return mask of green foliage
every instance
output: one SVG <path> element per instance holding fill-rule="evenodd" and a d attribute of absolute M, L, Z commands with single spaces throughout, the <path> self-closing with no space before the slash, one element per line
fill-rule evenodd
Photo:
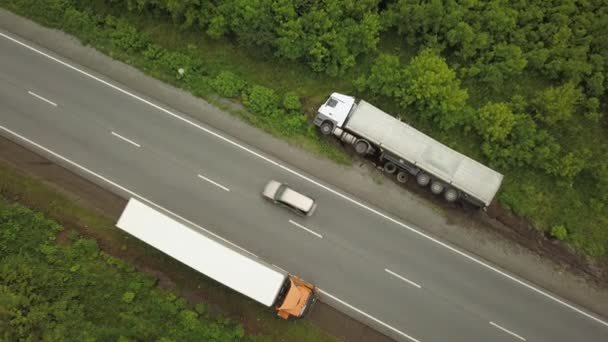
<path fill-rule="evenodd" d="M 246 108 L 253 113 L 265 116 L 272 115 L 279 110 L 279 98 L 272 89 L 258 85 L 254 85 L 243 95 L 243 102 Z"/>
<path fill-rule="evenodd" d="M 283 100 L 282 104 L 285 109 L 290 112 L 300 112 L 302 108 L 302 104 L 301 104 L 299 96 L 293 92 L 288 92 L 283 96 Z"/>
<path fill-rule="evenodd" d="M 592 98 L 588 98 L 586 103 L 585 104 L 585 115 L 584 113 L 585 118 L 586 118 L 594 123 L 599 123 L 602 118 L 604 114 L 604 113 L 601 112 L 599 99 L 594 97 L 590 97 Z"/>
<path fill-rule="evenodd" d="M 380 21 L 377 11 L 378 5 L 376 0 L 351 1 L 336 0 L 317 2 L 302 2 L 286 0 L 235 0 L 211 2 L 163 0 L 158 1 L 144 0 L 133 1 L 127 0 L 127 7 L 130 11 L 139 12 L 153 10 L 170 15 L 175 22 L 186 28 L 196 25 L 203 27 L 209 36 L 216 39 L 227 36 L 236 38 L 239 45 L 247 47 L 258 47 L 272 52 L 278 56 L 307 63 L 313 70 L 334 75 L 340 74 L 354 66 L 357 56 L 375 50 L 379 39 Z"/>
<path fill-rule="evenodd" d="M 551 235 L 561 241 L 562 241 L 566 240 L 568 236 L 568 232 L 564 225 L 556 225 L 551 228 Z"/>
<path fill-rule="evenodd" d="M 0 199 L 0 294 L 0 326 L 3 340 L 140 340 L 209 340 L 236 341 L 244 338 L 244 329 L 227 320 L 203 316 L 186 308 L 184 301 L 172 299 L 155 287 L 153 282 L 146 275 L 136 272 L 127 272 L 104 262 L 99 256 L 97 244 L 94 240 L 78 239 L 73 244 L 60 246 L 55 243 L 55 235 L 62 227 L 40 215 L 18 205 L 8 205 Z"/>
<path fill-rule="evenodd" d="M 448 129 L 464 123 L 467 118 L 463 115 L 468 95 L 466 90 L 462 89 L 454 71 L 449 68 L 445 60 L 434 51 L 430 49 L 424 49 L 403 69 L 402 87 L 397 95 L 403 107 L 410 108 L 423 119 L 430 119 L 437 123 L 441 129 Z"/>
<path fill-rule="evenodd" d="M 491 51 L 477 59 L 475 63 L 467 69 L 468 75 L 479 79 L 486 84 L 494 89 L 498 89 L 503 86 L 505 80 L 521 74 L 527 64 L 527 60 L 518 46 L 507 44 L 498 44 L 493 47 Z"/>
<path fill-rule="evenodd" d="M 367 79 L 363 78 L 359 81 L 359 87 L 361 91 L 366 88 L 374 94 L 377 94 L 388 97 L 398 97 L 402 92 L 401 88 L 403 79 L 402 70 L 398 56 L 387 54 L 382 54 L 376 58 Z"/>
<path fill-rule="evenodd" d="M 572 82 L 568 82 L 558 87 L 551 87 L 540 92 L 536 97 L 533 102 L 536 112 L 536 118 L 547 125 L 552 126 L 560 122 L 567 121 L 575 115 L 577 108 L 583 97 L 581 90 Z"/>
<path fill-rule="evenodd" d="M 110 16 L 105 19 L 105 23 L 109 29 L 109 34 L 111 42 L 117 47 L 127 52 L 140 52 L 146 48 L 150 41 L 146 35 L 140 32 L 133 26 L 126 21 L 115 17 Z"/>
<path fill-rule="evenodd" d="M 85 12 L 79 11 L 71 7 L 66 9 L 63 15 L 63 29 L 69 32 L 78 32 L 82 37 L 85 43 L 95 39 L 99 33 L 95 20 L 92 16 Z"/>
<path fill-rule="evenodd" d="M 495 103 L 489 102 L 479 109 L 477 117 L 474 122 L 479 133 L 484 139 L 486 141 L 490 143 L 503 141 L 509 136 L 515 125 L 516 121 L 516 117 L 507 103 Z"/>
<path fill-rule="evenodd" d="M 219 95 L 227 97 L 236 97 L 240 95 L 246 85 L 245 81 L 241 79 L 233 73 L 228 71 L 221 71 L 211 82 L 211 86 Z"/>

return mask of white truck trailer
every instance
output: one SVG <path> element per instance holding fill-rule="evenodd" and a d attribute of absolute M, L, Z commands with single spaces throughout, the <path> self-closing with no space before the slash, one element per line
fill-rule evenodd
<path fill-rule="evenodd" d="M 431 191 L 435 194 L 442 194 L 446 200 L 451 202 L 461 199 L 480 207 L 485 207 L 490 204 L 502 183 L 503 175 L 472 159 L 446 146 L 361 99 L 357 104 L 354 97 L 337 93 L 333 93 L 325 103 L 320 107 L 313 123 L 319 127 L 322 134 L 327 135 L 333 134 L 342 141 L 353 146 L 359 155 L 376 154 L 383 165 L 385 173 L 396 174 L 397 181 L 406 183 L 410 175 L 415 176 L 418 184 L 422 186 L 430 185 Z"/>
<path fill-rule="evenodd" d="M 266 306 L 275 308 L 279 316 L 285 319 L 290 317 L 297 318 L 303 317 L 310 309 L 317 297 L 315 287 L 308 283 L 254 257 L 250 257 L 231 247 L 185 225 L 132 197 L 115 226 L 199 272 L 238 292 L 247 296 Z"/>

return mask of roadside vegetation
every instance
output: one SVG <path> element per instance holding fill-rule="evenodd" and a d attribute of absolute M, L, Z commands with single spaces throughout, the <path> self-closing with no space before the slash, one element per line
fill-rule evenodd
<path fill-rule="evenodd" d="M 20 205 L 7 203 L 3 198 L 0 202 L 0 313 L 1 338 L 6 341 L 29 340 L 114 340 L 127 341 L 140 339 L 161 341 L 202 340 L 236 341 L 244 337 L 244 329 L 228 320 L 209 317 L 203 304 L 188 309 L 185 301 L 174 294 L 156 289 L 154 278 L 135 271 L 133 267 L 116 258 L 101 252 L 95 240 L 80 237 L 76 232 L 69 234 L 68 240 L 59 244 L 56 237 L 63 229 L 60 225 Z"/>
<path fill-rule="evenodd" d="M 309 121 L 315 110 L 333 90 L 353 94 L 366 99 L 448 145 L 487 164 L 506 175 L 498 200 L 502 206 L 533 221 L 537 228 L 588 255 L 598 257 L 608 255 L 608 136 L 607 131 L 608 5 L 602 0 L 579 1 L 533 0 L 514 2 L 495 0 L 489 1 L 337 0 L 323 1 L 267 0 L 184 1 L 164 0 L 118 0 L 106 1 L 50 0 L 42 3 L 32 0 L 1 0 L 2 6 L 52 27 L 59 28 L 114 57 L 137 66 L 149 74 L 208 99 L 215 94 L 241 101 L 248 113 L 240 113 L 246 120 L 288 140 L 337 160 L 348 160 L 334 147 L 318 136 Z"/>

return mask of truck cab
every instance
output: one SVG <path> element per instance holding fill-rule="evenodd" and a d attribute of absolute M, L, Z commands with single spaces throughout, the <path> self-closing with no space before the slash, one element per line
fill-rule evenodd
<path fill-rule="evenodd" d="M 331 134 L 335 127 L 341 128 L 355 104 L 355 98 L 353 97 L 333 92 L 326 102 L 319 108 L 318 113 L 314 120 L 314 124 L 320 128 L 322 134 L 327 135 Z"/>
<path fill-rule="evenodd" d="M 286 279 L 277 299 L 276 308 L 278 316 L 284 319 L 292 318 L 301 318 L 308 312 L 316 300 L 317 298 L 314 285 L 308 283 L 296 277 L 289 275 Z"/>

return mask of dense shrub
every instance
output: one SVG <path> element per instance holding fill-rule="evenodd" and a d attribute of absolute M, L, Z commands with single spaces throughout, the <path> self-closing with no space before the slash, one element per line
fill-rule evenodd
<path fill-rule="evenodd" d="M 146 48 L 150 41 L 148 37 L 143 33 L 139 31 L 125 20 L 117 18 L 109 15 L 105 20 L 105 23 L 109 29 L 109 36 L 112 43 L 117 47 L 127 52 L 140 52 Z"/>
<path fill-rule="evenodd" d="M 95 39 L 99 33 L 96 23 L 94 18 L 87 13 L 70 7 L 66 9 L 63 15 L 63 27 L 66 31 L 71 32 L 76 32 L 81 35 L 84 43 Z"/>
<path fill-rule="evenodd" d="M 221 71 L 216 77 L 212 79 L 211 83 L 211 87 L 220 95 L 226 97 L 235 97 L 239 96 L 247 84 L 234 73 L 226 71 Z"/>
<path fill-rule="evenodd" d="M 404 85 L 398 96 L 403 106 L 413 108 L 421 117 L 432 119 L 445 129 L 450 128 L 460 123 L 459 114 L 464 110 L 468 96 L 467 90 L 460 88 L 460 82 L 454 71 L 450 69 L 445 60 L 434 51 L 430 49 L 425 49 L 412 59 L 403 71 L 403 81 Z"/>
<path fill-rule="evenodd" d="M 272 89 L 258 85 L 253 85 L 245 94 L 243 98 L 243 102 L 246 108 L 253 113 L 265 116 L 271 116 L 279 110 L 279 98 Z"/>
<path fill-rule="evenodd" d="M 292 92 L 287 92 L 283 97 L 283 99 L 282 104 L 285 109 L 290 112 L 300 112 L 301 110 L 302 105 L 298 96 L 298 95 Z"/>
<path fill-rule="evenodd" d="M 566 239 L 568 235 L 567 229 L 562 225 L 556 225 L 551 228 L 551 235 L 559 240 L 563 241 L 566 240 Z"/>
<path fill-rule="evenodd" d="M 552 126 L 560 122 L 566 121 L 572 118 L 576 112 L 577 108 L 583 97 L 581 90 L 572 82 L 568 82 L 563 85 L 558 87 L 550 87 L 540 92 L 536 97 L 533 102 L 536 113 L 536 118 L 547 125 Z"/>
<path fill-rule="evenodd" d="M 514 128 L 516 121 L 516 117 L 509 106 L 505 103 L 496 103 L 488 102 L 483 107 L 478 110 L 477 114 L 478 114 L 474 121 L 479 134 L 488 142 L 500 142 L 506 139 Z"/>

